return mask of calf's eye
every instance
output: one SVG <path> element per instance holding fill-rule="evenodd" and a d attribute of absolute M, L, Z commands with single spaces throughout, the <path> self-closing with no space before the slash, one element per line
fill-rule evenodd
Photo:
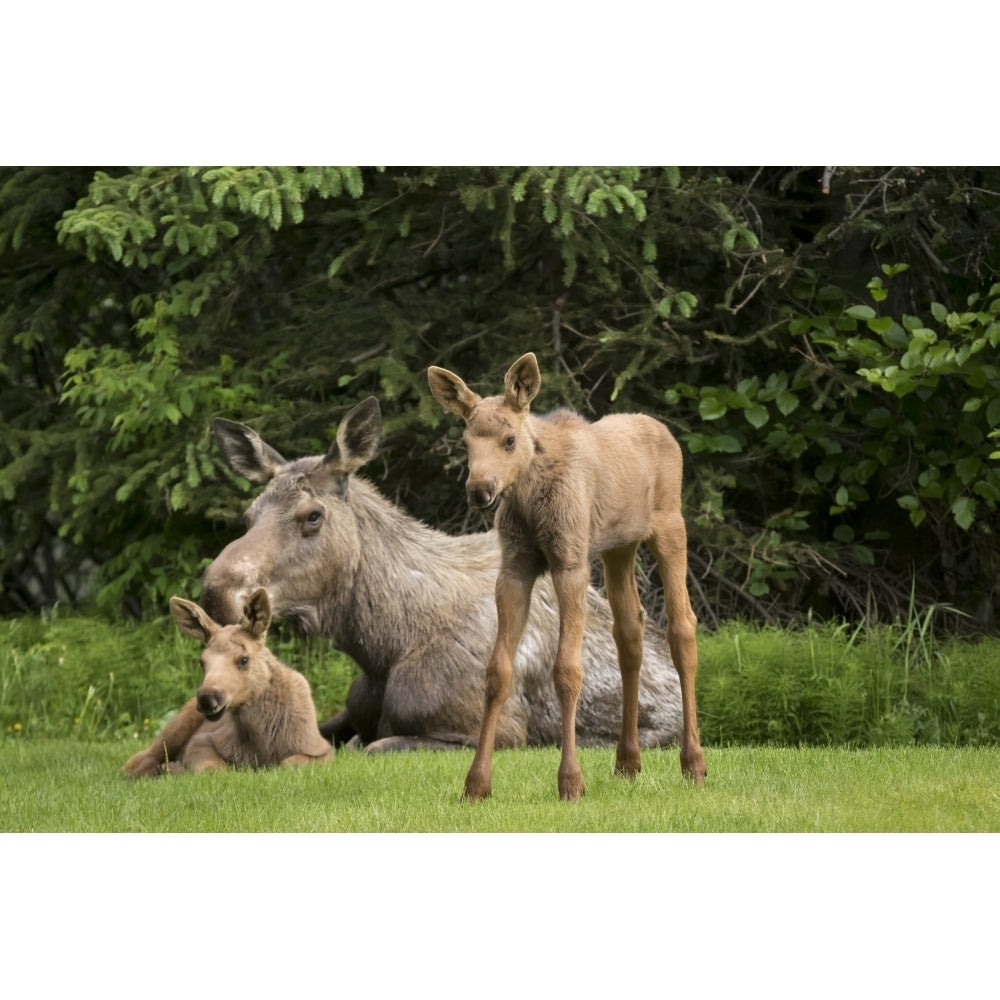
<path fill-rule="evenodd" d="M 238 658 L 237 663 L 239 669 L 244 670 L 248 669 L 250 662 L 250 660 L 248 656 L 245 655 Z"/>
<path fill-rule="evenodd" d="M 513 451 L 516 441 L 516 440 L 514 435 L 508 435 L 504 442 L 505 449 L 508 451 Z"/>

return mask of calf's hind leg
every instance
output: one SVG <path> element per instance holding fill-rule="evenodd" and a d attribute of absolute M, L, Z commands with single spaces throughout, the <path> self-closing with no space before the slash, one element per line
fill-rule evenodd
<path fill-rule="evenodd" d="M 675 667 L 678 673 L 681 686 L 683 725 L 680 747 L 681 772 L 698 784 L 702 782 L 707 772 L 704 755 L 699 739 L 695 687 L 698 659 L 696 636 L 697 620 L 691 606 L 687 586 L 687 549 L 686 528 L 680 511 L 673 511 L 662 516 L 650 541 L 658 564 L 664 588 L 665 608 L 668 620 L 667 637 Z"/>
<path fill-rule="evenodd" d="M 645 612 L 641 604 L 635 578 L 634 565 L 638 544 L 602 554 L 606 590 L 613 617 L 613 635 L 617 648 L 623 695 L 621 732 L 616 751 L 615 773 L 631 778 L 641 770 L 641 761 L 638 729 L 640 672 L 642 661 Z"/>

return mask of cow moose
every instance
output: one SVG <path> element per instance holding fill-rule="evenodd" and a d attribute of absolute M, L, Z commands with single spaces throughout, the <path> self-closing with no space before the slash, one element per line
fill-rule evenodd
<path fill-rule="evenodd" d="M 220 626 L 199 605 L 176 596 L 170 599 L 171 614 L 181 631 L 203 642 L 204 680 L 195 697 L 186 702 L 177 715 L 168 722 L 149 748 L 134 755 L 122 769 L 131 778 L 151 777 L 169 770 L 194 772 L 227 767 L 263 768 L 313 763 L 329 759 L 335 751 L 320 733 L 309 683 L 303 675 L 279 661 L 264 643 L 272 615 L 266 590 L 259 589 L 249 596 L 240 624 Z"/>
<path fill-rule="evenodd" d="M 450 536 L 402 512 L 356 472 L 375 456 L 382 434 L 378 401 L 370 396 L 345 415 L 326 454 L 287 461 L 249 426 L 219 417 L 212 423 L 216 439 L 232 467 L 252 482 L 266 485 L 246 512 L 247 530 L 225 548 L 204 572 L 201 602 L 217 621 L 236 622 L 245 598 L 257 588 L 267 589 L 274 615 L 295 621 L 303 633 L 327 636 L 361 668 L 347 695 L 346 708 L 319 727 L 336 746 L 353 739 L 372 752 L 475 746 L 481 722 L 484 694 L 482 667 L 497 627 L 494 589 L 501 555 L 495 530 Z M 518 672 L 496 726 L 496 746 L 553 745 L 560 739 L 559 706 L 554 697 L 549 673 L 558 637 L 558 611 L 550 578 L 541 576 L 517 657 Z M 582 648 L 584 682 L 576 715 L 579 745 L 608 745 L 617 739 L 621 697 L 608 603 L 591 587 L 585 595 L 589 615 Z M 645 636 L 645 663 L 638 701 L 639 742 L 645 747 L 675 745 L 680 731 L 679 682 L 662 632 L 651 628 Z"/>
<path fill-rule="evenodd" d="M 464 418 L 469 471 L 465 490 L 470 506 L 493 511 L 501 545 L 501 565 L 496 583 L 497 631 L 486 669 L 485 713 L 475 755 L 466 779 L 465 797 L 475 802 L 492 791 L 492 756 L 499 720 L 512 683 L 515 656 L 528 619 L 534 582 L 547 569 L 558 604 L 560 631 L 552 675 L 561 710 L 561 760 L 558 773 L 559 797 L 575 801 L 585 792 L 576 750 L 576 710 L 582 686 L 581 651 L 588 610 L 587 592 L 591 556 L 601 555 L 624 694 L 615 771 L 632 777 L 641 769 L 638 718 L 645 613 L 639 599 L 634 567 L 639 544 L 645 542 L 654 552 L 664 587 L 670 649 L 680 677 L 683 718 L 680 752 L 682 772 L 699 784 L 705 776 L 705 761 L 698 735 L 695 689 L 697 662 L 696 621 L 687 590 L 687 540 L 681 508 L 681 450 L 667 427 L 642 414 L 614 414 L 592 423 L 565 409 L 543 418 L 530 413 L 530 405 L 540 389 L 541 378 L 535 354 L 527 352 L 506 372 L 503 394 L 482 398 L 454 373 L 432 365 L 427 372 L 431 392 L 445 410 Z"/>

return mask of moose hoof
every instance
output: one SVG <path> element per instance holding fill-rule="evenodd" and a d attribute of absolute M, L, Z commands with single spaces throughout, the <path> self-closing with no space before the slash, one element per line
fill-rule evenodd
<path fill-rule="evenodd" d="M 682 774 L 696 785 L 702 784 L 707 773 L 707 769 L 702 751 L 699 748 L 697 752 L 686 755 L 682 754 L 681 764 Z"/>
<path fill-rule="evenodd" d="M 558 784 L 560 799 L 564 801 L 575 801 L 580 799 L 584 793 L 584 784 L 581 772 L 577 770 L 564 772 L 560 770 L 558 778 Z"/>
<path fill-rule="evenodd" d="M 619 748 L 616 753 L 616 761 L 614 770 L 616 775 L 622 777 L 630 779 L 634 778 L 641 770 L 641 759 L 638 749 L 632 750 Z"/>
<path fill-rule="evenodd" d="M 641 772 L 641 764 L 626 764 L 616 763 L 614 770 L 615 775 L 624 779 L 632 780 Z"/>
<path fill-rule="evenodd" d="M 151 755 L 144 750 L 132 756 L 121 770 L 121 774 L 130 779 L 136 779 L 154 777 L 161 773 L 163 769 L 163 761 Z"/>
<path fill-rule="evenodd" d="M 491 792 L 491 782 L 489 778 L 485 778 L 477 773 L 470 772 L 467 777 L 462 798 L 464 800 L 474 802 L 479 801 L 490 796 Z"/>

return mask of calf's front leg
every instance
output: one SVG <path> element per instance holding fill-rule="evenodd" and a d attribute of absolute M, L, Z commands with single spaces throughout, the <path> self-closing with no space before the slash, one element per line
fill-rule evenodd
<path fill-rule="evenodd" d="M 526 624 L 534 578 L 526 578 L 501 568 L 496 587 L 496 597 L 498 626 L 497 637 L 486 670 L 486 692 L 484 716 L 473 762 L 466 778 L 463 798 L 477 802 L 490 795 L 492 788 L 492 759 L 500 714 L 509 692 L 513 670 L 513 660 Z"/>
<path fill-rule="evenodd" d="M 133 779 L 155 776 L 169 769 L 171 763 L 178 761 L 182 755 L 188 743 L 201 727 L 206 718 L 197 710 L 196 698 L 191 698 L 164 727 L 148 748 L 133 755 L 122 769 L 122 774 Z"/>
<path fill-rule="evenodd" d="M 206 770 L 228 768 L 229 764 L 218 751 L 214 737 L 215 733 L 202 731 L 196 734 L 189 742 L 182 759 L 183 769 L 192 773 L 199 773 Z"/>
<path fill-rule="evenodd" d="M 584 793 L 584 783 L 576 749 L 576 710 L 582 683 L 581 651 L 586 620 L 586 593 L 589 580 L 589 567 L 584 566 L 552 572 L 552 581 L 559 605 L 560 621 L 560 634 L 553 674 L 554 683 L 561 710 L 562 751 L 558 777 L 558 788 L 561 799 L 568 801 L 578 800 Z"/>

